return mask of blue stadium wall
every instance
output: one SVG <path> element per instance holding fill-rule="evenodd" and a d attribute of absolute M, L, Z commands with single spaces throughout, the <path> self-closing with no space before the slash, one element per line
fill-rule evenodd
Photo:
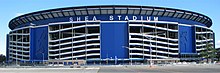
<path fill-rule="evenodd" d="M 6 61 L 8 64 L 9 60 L 9 34 L 7 34 L 6 37 L 7 38 L 6 41 Z"/>
<path fill-rule="evenodd" d="M 129 38 L 128 33 L 128 23 L 118 22 L 112 22 L 107 19 L 109 19 L 108 16 L 110 15 L 96 15 L 97 20 L 106 21 L 108 20 L 110 22 L 101 22 L 100 29 L 101 37 L 100 41 L 101 39 L 101 59 L 112 58 L 118 58 L 125 59 L 129 58 L 128 51 L 129 50 L 124 47 L 121 46 L 128 46 L 129 41 L 128 43 Z M 45 27 L 41 27 L 31 28 L 30 37 L 31 38 L 30 43 L 30 61 L 39 61 L 48 60 L 48 28 L 46 25 Z M 180 54 L 189 53 L 196 53 L 195 40 L 195 31 L 194 27 L 184 26 L 179 25 L 179 30 L 178 28 L 179 36 L 179 52 Z M 46 20 L 34 21 L 31 23 L 27 23 L 23 25 L 18 26 L 15 28 L 20 28 L 26 26 L 30 26 L 31 24 L 35 24 L 35 26 L 39 26 L 45 24 L 59 22 L 68 22 L 70 17 L 65 17 L 61 18 L 49 19 Z M 180 24 L 186 24 L 190 25 L 191 24 L 195 24 L 203 26 L 205 26 L 206 25 L 198 22 L 182 19 L 173 18 L 165 17 L 159 17 L 159 20 L 157 21 L 162 21 L 177 22 Z M 116 17 L 119 15 L 112 15 L 116 18 L 114 20 L 124 21 L 125 20 L 120 20 Z M 81 20 L 85 20 L 84 17 L 86 16 L 77 16 L 82 18 L 81 19 Z M 93 18 L 93 16 L 88 16 L 89 18 L 87 19 L 92 20 Z M 135 16 L 133 15 L 127 15 L 130 18 L 128 19 L 132 19 L 132 16 Z M 140 15 L 135 15 L 138 17 L 137 20 L 140 20 Z M 122 15 L 121 15 L 123 19 L 126 15 Z M 7 39 L 7 45 L 9 41 Z M 147 18 L 142 18 L 145 19 Z M 8 50 L 7 53 L 8 55 Z"/>
<path fill-rule="evenodd" d="M 32 28 L 30 34 L 30 40 L 31 38 L 30 43 L 31 43 L 30 46 L 30 53 L 31 51 L 30 56 L 30 60 L 31 62 L 35 62 L 39 61 L 48 60 L 48 27 L 40 27 L 38 28 Z"/>
<path fill-rule="evenodd" d="M 196 48 L 195 39 L 196 41 L 195 36 L 195 31 L 194 26 L 183 26 L 179 25 L 179 44 L 180 52 L 178 53 L 183 54 L 196 53 Z"/>
<path fill-rule="evenodd" d="M 116 22 L 118 23 L 111 22 L 113 23 L 101 23 L 101 31 L 100 29 L 101 33 L 101 59 L 111 58 L 115 59 L 119 58 L 122 59 L 126 59 L 130 58 L 128 56 L 129 53 L 127 48 L 123 47 L 124 46 L 128 46 L 128 39 L 129 41 L 128 36 L 128 23 L 124 23 L 120 22 L 122 23 Z"/>

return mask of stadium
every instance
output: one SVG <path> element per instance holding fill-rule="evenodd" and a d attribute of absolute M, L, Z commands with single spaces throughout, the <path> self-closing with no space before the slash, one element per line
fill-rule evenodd
<path fill-rule="evenodd" d="M 72 64 L 77 62 L 81 63 L 92 64 L 90 63 L 99 64 L 105 64 L 146 63 L 150 61 L 155 63 L 160 62 L 169 61 L 167 62 L 188 61 L 195 61 L 200 60 L 199 54 L 205 47 L 207 43 L 211 44 L 214 48 L 214 32 L 210 28 L 212 24 L 212 20 L 208 16 L 198 13 L 190 11 L 178 9 L 161 7 L 146 6 L 124 5 L 98 5 L 96 6 L 85 6 L 71 7 L 52 9 L 34 12 L 22 15 L 12 19 L 8 25 L 11 30 L 7 36 L 7 46 L 6 48 L 7 62 L 11 63 L 16 62 L 20 63 L 27 62 L 31 63 L 36 62 L 43 62 L 55 64 L 63 64 L 67 65 Z"/>

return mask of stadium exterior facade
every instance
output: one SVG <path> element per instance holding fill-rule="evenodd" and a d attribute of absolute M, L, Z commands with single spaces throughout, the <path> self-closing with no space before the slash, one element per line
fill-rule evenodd
<path fill-rule="evenodd" d="M 118 62 L 143 62 L 151 60 L 185 60 L 183 61 L 199 60 L 199 54 L 205 47 L 207 43 L 214 45 L 214 32 L 208 27 L 211 27 L 212 23 L 211 19 L 205 15 L 194 12 L 183 10 L 170 8 L 143 6 L 117 5 L 103 5 L 99 6 L 87 6 L 73 7 L 53 9 L 35 12 L 19 16 L 13 19 L 9 23 L 9 27 L 11 30 L 7 36 L 7 62 L 40 62 L 44 61 L 48 62 L 53 61 L 62 61 L 66 64 L 78 60 L 82 60 L 87 62 L 93 62 L 106 63 L 107 61 L 115 63 Z"/>

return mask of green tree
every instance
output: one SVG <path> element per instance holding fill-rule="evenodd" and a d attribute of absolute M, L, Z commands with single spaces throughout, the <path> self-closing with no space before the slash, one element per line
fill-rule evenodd
<path fill-rule="evenodd" d="M 6 58 L 5 55 L 0 54 L 0 63 L 4 62 L 5 60 L 6 62 Z"/>
<path fill-rule="evenodd" d="M 219 62 L 220 60 L 219 61 L 220 58 L 220 48 L 217 48 L 217 58 Z"/>
<path fill-rule="evenodd" d="M 218 51 L 214 48 L 212 44 L 208 44 L 207 42 L 206 47 L 206 48 L 200 52 L 201 59 L 202 58 L 203 58 L 207 59 L 207 63 L 210 58 L 212 62 L 214 59 L 215 58 L 218 56 L 217 53 Z"/>

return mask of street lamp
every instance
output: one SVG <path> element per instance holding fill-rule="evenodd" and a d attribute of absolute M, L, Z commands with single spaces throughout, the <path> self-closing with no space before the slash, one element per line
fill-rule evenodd
<path fill-rule="evenodd" d="M 16 66 L 18 66 L 17 61 L 18 57 L 17 59 L 17 50 L 16 53 Z"/>
<path fill-rule="evenodd" d="M 121 46 L 124 48 L 128 49 L 129 50 L 129 47 L 125 46 Z M 132 64 L 132 58 L 131 60 L 131 66 Z M 129 51 L 129 52 L 130 52 L 131 51 Z"/>
<path fill-rule="evenodd" d="M 108 58 L 109 60 L 108 55 L 108 50 L 107 52 L 107 57 L 106 59 L 107 61 L 106 60 L 107 64 L 108 66 Z"/>
<path fill-rule="evenodd" d="M 117 56 L 115 56 L 115 66 L 117 63 Z"/>
<path fill-rule="evenodd" d="M 44 53 L 42 53 L 43 58 L 42 56 L 43 60 L 42 58 L 43 61 L 43 65 L 44 63 Z"/>
<path fill-rule="evenodd" d="M 151 36 L 150 38 L 146 36 L 143 36 L 150 40 L 150 50 L 149 48 L 150 54 L 150 67 L 152 67 L 152 50 L 151 45 L 152 47 L 151 38 L 152 40 Z"/>
<path fill-rule="evenodd" d="M 169 44 L 168 36 L 167 38 L 166 33 L 161 33 L 157 35 L 164 35 L 165 39 L 167 39 L 167 47 L 166 45 L 168 52 L 167 54 L 168 54 L 167 56 L 168 56 L 169 59 L 169 50 L 168 48 L 169 46 L 168 42 Z"/>
<path fill-rule="evenodd" d="M 144 36 L 145 37 L 150 40 L 150 47 L 149 52 L 150 50 L 150 66 L 151 68 L 153 63 L 152 62 L 152 46 L 151 48 L 152 44 L 151 41 L 152 37 Z M 157 34 L 160 35 L 165 35 L 165 39 L 166 38 L 166 34 L 164 33 L 162 34 Z M 157 32 L 152 33 L 155 34 Z M 146 34 L 144 35 L 149 35 L 147 34 Z"/>
<path fill-rule="evenodd" d="M 151 46 L 152 46 L 151 40 L 152 38 L 150 36 L 150 56 L 151 54 L 150 59 L 150 67 L 152 67 L 152 50 Z"/>

